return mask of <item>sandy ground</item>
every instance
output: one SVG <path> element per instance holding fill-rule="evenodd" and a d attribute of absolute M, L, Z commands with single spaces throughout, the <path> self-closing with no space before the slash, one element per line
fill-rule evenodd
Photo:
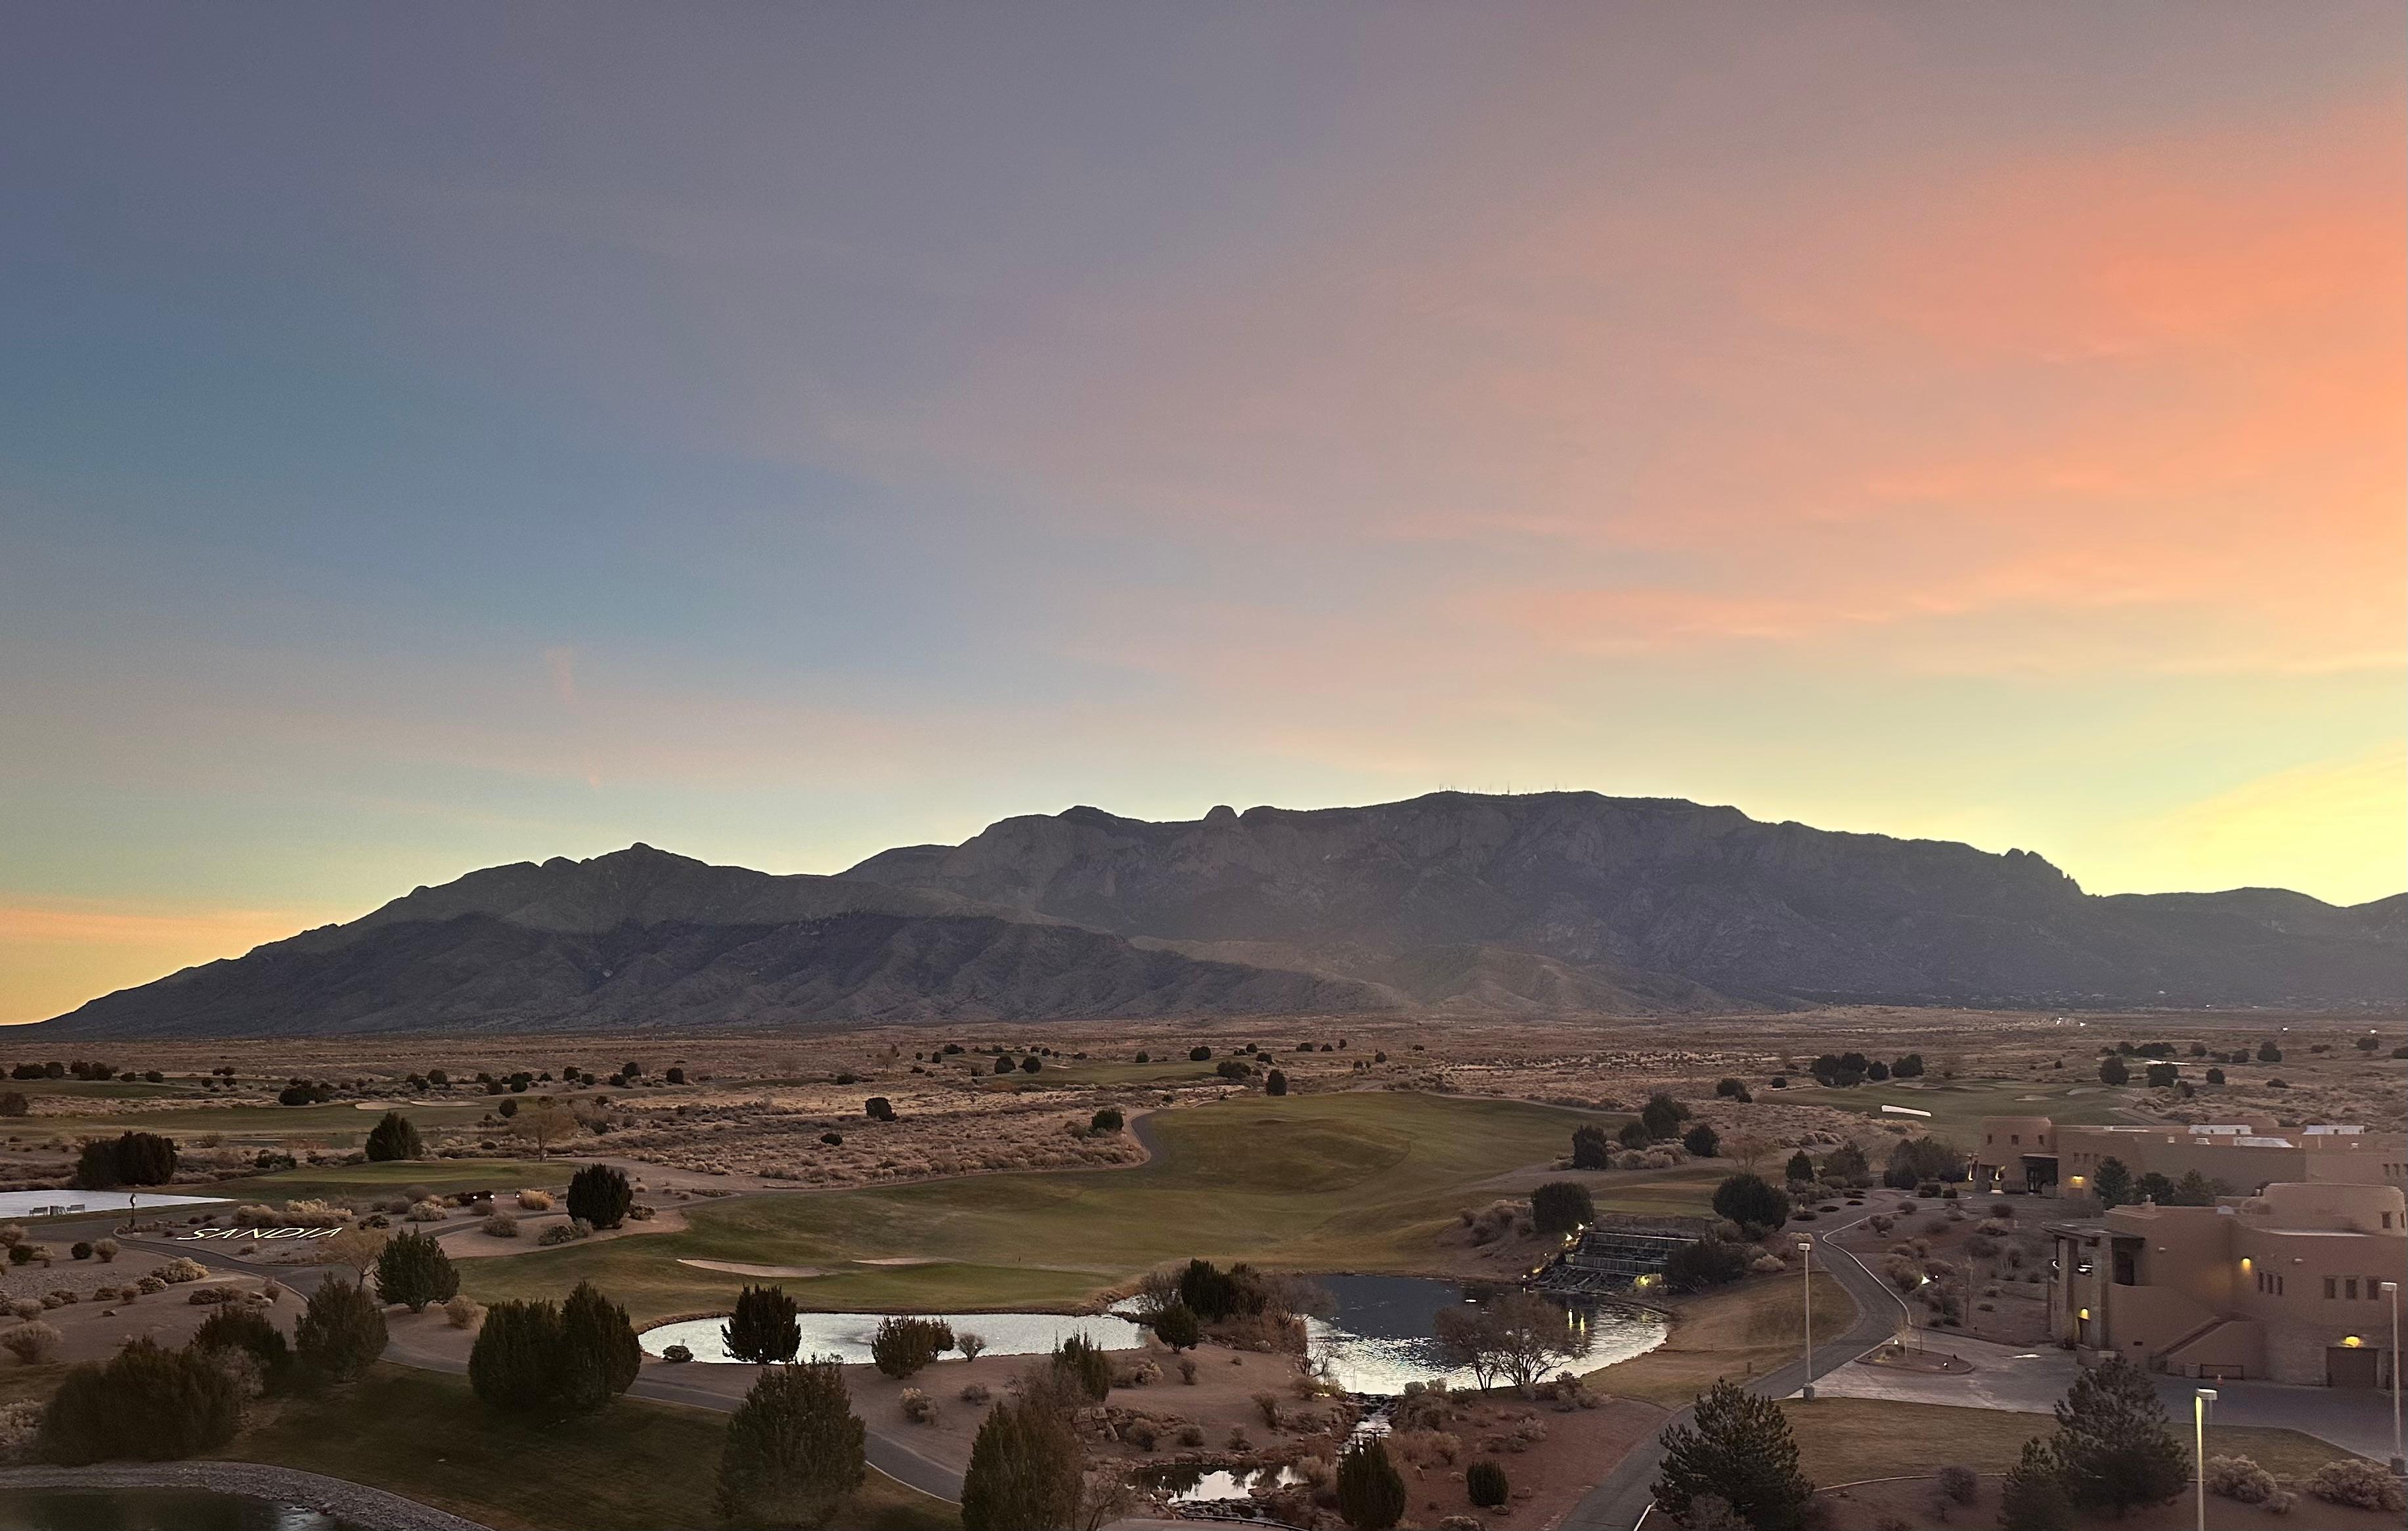
<path fill-rule="evenodd" d="M 1921 1527 L 1946 1524 L 1983 1527 L 1999 1524 L 2000 1478 L 1985 1474 L 1975 1501 L 1970 1505 L 1946 1504 L 1942 1511 L 1934 1479 L 1918 1479 L 1867 1484 L 1828 1491 L 1816 1497 L 1830 1513 L 1826 1531 L 1879 1531 L 1886 1524 Z M 2303 1494 L 2287 1516 L 2215 1495 L 2207 1505 L 2207 1521 L 2221 1531 L 2281 1527 L 2292 1531 L 2400 1531 L 2401 1516 L 2335 1505 Z M 2193 1495 L 2187 1491 L 2170 1504 L 2133 1510 L 2120 1519 L 2105 1514 L 2076 1517 L 2071 1531 L 2113 1527 L 2117 1531 L 2186 1531 L 2198 1522 Z"/>
<path fill-rule="evenodd" d="M 207 1280 L 176 1286 L 126 1302 L 102 1303 L 88 1301 L 47 1310 L 40 1318 L 61 1332 L 62 1347 L 57 1361 L 72 1362 L 107 1360 L 132 1339 L 148 1336 L 165 1349 L 182 1345 L 217 1307 L 190 1303 L 189 1293 L 201 1286 L 232 1286 L 247 1292 L 259 1290 L 261 1282 L 253 1278 L 213 1275 Z M 265 1311 L 288 1332 L 301 1307 L 297 1298 L 288 1293 Z M 146 1264 L 128 1270 L 122 1278 L 129 1279 L 150 1266 Z M 0 1352 L 0 1368 L 12 1367 L 18 1363 Z M 0 1333 L 15 1325 L 0 1322 Z"/>
<path fill-rule="evenodd" d="M 1467 1450 L 1456 1464 L 1399 1465 L 1411 1492 L 1410 1522 L 1426 1526 L 1451 1515 L 1472 1515 L 1492 1531 L 1536 1531 L 1557 1522 L 1633 1444 L 1655 1434 L 1667 1415 L 1661 1408 L 1633 1399 L 1609 1398 L 1594 1408 L 1565 1410 L 1502 1393 L 1484 1396 L 1468 1409 L 1466 1422 L 1453 1429 Z M 1505 1468 L 1512 1498 L 1501 1510 L 1471 1506 L 1464 1488 L 1464 1464 L 1485 1456 Z M 1507 1440 L 1516 1424 L 1534 1423 L 1544 1431 L 1544 1438 L 1516 1450 Z M 1493 1441 L 1496 1449 L 1481 1450 L 1483 1441 Z"/>
<path fill-rule="evenodd" d="M 454 1260 L 505 1256 L 530 1252 L 544 1248 L 539 1240 L 546 1228 L 564 1225 L 570 1220 L 565 1208 L 547 1212 L 526 1212 L 505 1207 L 520 1223 L 517 1237 L 496 1237 L 481 1232 L 482 1218 L 472 1218 L 447 1226 L 436 1225 L 444 1251 Z M 624 1222 L 620 1227 L 589 1235 L 588 1242 L 683 1231 L 688 1225 L 681 1211 L 662 1207 L 651 1220 Z"/>

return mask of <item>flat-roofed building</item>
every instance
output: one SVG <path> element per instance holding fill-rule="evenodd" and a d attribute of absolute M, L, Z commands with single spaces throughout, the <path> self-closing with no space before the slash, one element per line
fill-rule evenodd
<path fill-rule="evenodd" d="M 2202 1124 L 2120 1125 L 2058 1124 L 2044 1117 L 1991 1117 L 1981 1121 L 1982 1143 L 1973 1150 L 1971 1176 L 1974 1189 L 2035 1193 L 2091 1194 L 2100 1165 L 2110 1157 L 2120 1161 L 2135 1178 L 2154 1172 L 2175 1181 L 2195 1171 L 2235 1193 L 2249 1193 L 2273 1182 L 2331 1182 L 2408 1188 L 2408 1133 L 2372 1133 L 2357 1124 L 2321 1124 L 2286 1130 L 2270 1118 L 2253 1117 Z"/>
<path fill-rule="evenodd" d="M 2055 1336 L 2092 1352 L 2119 1354 L 2145 1368 L 2201 1379 L 2247 1379 L 2344 1387 L 2387 1387 L 2394 1369 L 2389 1303 L 2382 1283 L 2408 1280 L 2408 1199 L 2395 1187 L 2329 1182 L 2271 1184 L 2256 1196 L 2227 1198 L 2213 1206 L 2162 1206 L 2147 1202 L 2113 1208 L 2097 1219 L 2049 1225 L 2054 1253 L 2048 1316 Z"/>

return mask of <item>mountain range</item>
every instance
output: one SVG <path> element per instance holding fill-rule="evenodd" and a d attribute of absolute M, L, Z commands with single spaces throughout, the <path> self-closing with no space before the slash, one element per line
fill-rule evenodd
<path fill-rule="evenodd" d="M 311 1035 L 394 1031 L 774 1030 L 866 1021 L 1392 1012 L 1508 1016 L 1665 1014 L 1855 1002 L 2008 1006 L 2349 1006 L 2408 1002 L 2408 893 L 2344 908 L 2281 889 L 2096 897 L 2036 854 L 1758 822 L 1732 808 L 1582 793 L 1487 796 L 1447 792 L 1368 808 L 1213 810 L 1198 821 L 1152 823 L 1085 808 L 1005 819 L 961 845 L 900 846 L 834 875 L 778 875 L 704 863 L 639 845 L 600 858 L 492 867 L 397 899 L 372 913 L 97 999 L 40 1027 L 60 1038 Z"/>

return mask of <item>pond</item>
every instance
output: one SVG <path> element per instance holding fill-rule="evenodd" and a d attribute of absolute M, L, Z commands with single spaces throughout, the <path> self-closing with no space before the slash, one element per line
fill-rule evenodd
<path fill-rule="evenodd" d="M 190 1488 L 133 1488 L 104 1490 L 68 1489 L 19 1489 L 0 1497 L 0 1531 L 368 1531 L 368 1527 L 314 1510 L 250 1495 Z"/>
<path fill-rule="evenodd" d="M 1146 1330 L 1130 1320 L 1111 1314 L 1083 1316 L 1028 1312 L 982 1312 L 941 1315 L 956 1333 L 974 1332 L 986 1340 L 986 1353 L 996 1355 L 1043 1354 L 1072 1335 L 1081 1335 L 1106 1350 L 1130 1350 L 1142 1346 Z M 877 1313 L 800 1313 L 802 1336 L 798 1357 L 834 1354 L 848 1365 L 871 1362 L 870 1341 L 883 1315 Z M 658 1356 L 670 1345 L 682 1344 L 692 1350 L 695 1362 L 733 1363 L 720 1339 L 724 1319 L 716 1317 L 661 1325 L 643 1333 L 640 1339 L 646 1351 Z"/>
<path fill-rule="evenodd" d="M 1336 1302 L 1330 1317 L 1306 1321 L 1312 1351 L 1331 1379 L 1353 1392 L 1378 1394 L 1399 1394 L 1407 1382 L 1444 1380 L 1451 1385 L 1474 1385 L 1470 1370 L 1450 1367 L 1439 1355 L 1432 1337 L 1436 1315 L 1446 1307 L 1506 1292 L 1509 1288 L 1415 1278 L 1371 1276 L 1329 1276 L 1316 1278 Z M 1670 1328 L 1663 1316 L 1640 1307 L 1608 1301 L 1549 1298 L 1563 1310 L 1569 1353 L 1561 1365 L 1584 1372 L 1641 1354 L 1661 1343 Z"/>
<path fill-rule="evenodd" d="M 1292 1468 L 1275 1466 L 1255 1469 L 1210 1469 L 1194 1466 L 1168 1466 L 1138 1468 L 1130 1475 L 1132 1482 L 1141 1489 L 1164 1491 L 1174 1502 L 1192 1503 L 1246 1498 L 1254 1488 L 1270 1489 L 1304 1480 Z"/>

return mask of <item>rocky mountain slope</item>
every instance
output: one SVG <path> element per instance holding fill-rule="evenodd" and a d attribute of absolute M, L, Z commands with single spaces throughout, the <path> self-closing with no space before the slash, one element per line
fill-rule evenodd
<path fill-rule="evenodd" d="M 314 1034 L 397 1030 L 751 1029 L 872 1020 L 1422 1010 L 1470 1014 L 1641 1014 L 1848 1000 L 1998 1004 L 2395 1004 L 2408 999 L 2408 894 L 2349 909 L 2279 890 L 2095 897 L 2036 855 L 1761 823 L 1729 808 L 1574 793 L 1498 798 L 1445 793 L 1370 808 L 1216 810 L 1199 821 L 1151 824 L 1084 808 L 1002 821 L 959 846 L 919 845 L 881 853 L 838 877 L 769 875 L 638 847 L 593 859 L 495 867 L 409 894 L 370 914 L 97 1000 L 43 1026 L 59 1036 Z"/>

